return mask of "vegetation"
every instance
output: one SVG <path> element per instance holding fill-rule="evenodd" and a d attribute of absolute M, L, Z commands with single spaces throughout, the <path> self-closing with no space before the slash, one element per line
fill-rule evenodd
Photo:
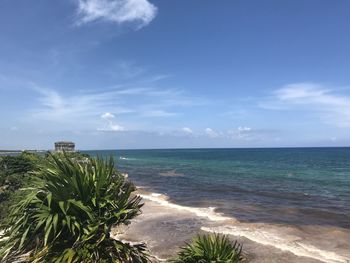
<path fill-rule="evenodd" d="M 110 228 L 126 224 L 140 213 L 141 203 L 141 197 L 131 194 L 136 188 L 114 169 L 114 164 L 112 158 L 108 161 L 90 158 L 83 162 L 72 159 L 65 155 L 49 155 L 47 160 L 39 165 L 31 190 L 9 215 L 2 225 L 4 231 L 0 245 L 0 262 L 7 262 L 66 262 L 149 262 L 148 255 L 144 244 L 133 245 L 114 239 L 110 236 Z"/>
<path fill-rule="evenodd" d="M 141 198 L 133 193 L 136 187 L 123 176 L 115 170 L 113 160 L 92 159 L 87 155 L 76 153 L 48 153 L 42 156 L 25 152 L 18 156 L 6 156 L 0 157 L 0 262 L 8 263 L 13 262 L 81 262 L 88 263 L 101 262 L 146 263 L 151 261 L 144 243 L 134 245 L 114 239 L 110 236 L 111 228 L 129 224 L 131 219 L 138 215 L 142 206 Z M 242 246 L 236 243 L 231 243 L 226 236 L 214 234 L 195 237 L 192 242 L 181 249 L 176 258 L 169 261 L 175 263 L 235 263 L 243 261 Z M 9 211 L 12 204 L 13 209 Z"/>
<path fill-rule="evenodd" d="M 37 166 L 42 160 L 38 155 L 32 154 L 24 151 L 21 155 L 17 156 L 4 156 L 0 157 L 0 220 L 6 217 L 12 204 L 17 203 L 23 196 L 25 194 L 24 191 L 19 191 L 19 189 L 30 185 L 32 175 L 30 173 L 35 170 Z"/>
<path fill-rule="evenodd" d="M 53 152 L 55 153 L 46 152 L 48 153 L 44 156 L 47 158 L 51 158 L 49 157 L 53 154 L 58 157 L 62 157 L 61 158 L 65 156 L 68 157 L 74 161 L 84 161 L 90 158 L 90 156 L 88 154 L 76 151 L 72 152 Z"/>
<path fill-rule="evenodd" d="M 182 248 L 175 259 L 170 260 L 170 262 L 175 263 L 235 263 L 243 261 L 242 252 L 242 246 L 236 242 L 232 243 L 225 235 L 213 234 L 208 235 L 199 235 L 193 239 L 191 243 Z"/>

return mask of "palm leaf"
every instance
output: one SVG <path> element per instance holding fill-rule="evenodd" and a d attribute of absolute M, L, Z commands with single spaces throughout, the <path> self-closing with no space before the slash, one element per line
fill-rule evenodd
<path fill-rule="evenodd" d="M 242 245 L 238 244 L 236 240 L 233 244 L 226 235 L 212 234 L 210 235 L 199 235 L 194 238 L 191 243 L 187 243 L 186 246 L 182 247 L 180 251 L 177 256 L 173 259 L 169 260 L 169 262 L 176 263 L 209 263 L 213 262 L 218 263 L 235 263 L 242 262 L 244 259 L 242 255 Z"/>
<path fill-rule="evenodd" d="M 23 258 L 28 262 L 150 262 L 146 248 L 143 244 L 133 246 L 110 238 L 109 232 L 112 226 L 129 223 L 131 219 L 140 214 L 141 198 L 137 196 L 130 196 L 136 188 L 115 170 L 113 159 L 105 160 L 99 158 L 86 160 L 82 163 L 64 153 L 63 155 L 49 155 L 46 163 L 42 165 L 36 173 L 38 179 L 31 191 L 12 211 L 6 224 L 2 228 L 7 242 L 0 241 L 0 262 L 20 260 L 18 259 Z"/>

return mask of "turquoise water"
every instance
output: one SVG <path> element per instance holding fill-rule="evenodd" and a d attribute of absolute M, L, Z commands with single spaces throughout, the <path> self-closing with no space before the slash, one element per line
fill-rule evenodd
<path fill-rule="evenodd" d="M 172 150 L 126 150 L 104 151 L 86 151 L 92 155 L 108 156 L 112 155 L 116 157 L 118 169 L 129 174 L 129 178 L 139 186 L 147 187 L 150 191 L 164 194 L 170 197 L 173 202 L 183 205 L 201 207 L 216 207 L 218 211 L 243 221 L 256 222 L 285 223 L 299 225 L 326 225 L 350 228 L 350 148 L 281 148 L 277 149 L 194 149 Z"/>

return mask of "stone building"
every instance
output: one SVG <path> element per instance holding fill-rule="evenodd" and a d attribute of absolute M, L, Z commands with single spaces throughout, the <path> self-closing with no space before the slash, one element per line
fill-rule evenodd
<path fill-rule="evenodd" d="M 66 151 L 67 152 L 74 152 L 75 150 L 75 143 L 67 141 L 58 141 L 60 142 L 55 142 L 55 151 L 60 152 Z"/>

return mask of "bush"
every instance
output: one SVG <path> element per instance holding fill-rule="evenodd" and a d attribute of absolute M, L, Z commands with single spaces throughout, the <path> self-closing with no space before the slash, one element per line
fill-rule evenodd
<path fill-rule="evenodd" d="M 41 159 L 38 155 L 26 152 L 24 152 L 17 156 L 4 156 L 0 157 L 0 221 L 4 219 L 7 215 L 11 206 L 18 203 L 18 200 L 22 199 L 25 193 L 23 191 L 19 191 L 20 188 L 30 185 L 32 180 L 32 176 L 30 172 L 36 169 L 37 166 Z"/>
<path fill-rule="evenodd" d="M 193 239 L 191 243 L 186 245 L 185 247 L 182 247 L 176 258 L 168 261 L 174 263 L 213 263 L 211 262 L 220 263 L 233 263 L 242 262 L 243 259 L 242 254 L 242 246 L 236 242 L 232 243 L 225 235 L 212 234 L 210 235 L 199 235 Z"/>
<path fill-rule="evenodd" d="M 32 158 L 32 154 L 25 152 L 18 156 L 5 156 L 1 157 L 0 162 L 0 169 L 6 174 L 15 174 L 15 173 L 19 174 L 23 174 L 28 172 L 34 169 L 35 168 L 35 164 L 31 158 Z"/>
<path fill-rule="evenodd" d="M 39 168 L 35 184 L 31 192 L 17 206 L 11 213 L 6 221 L 2 226 L 4 233 L 0 238 L 5 238 L 0 244 L 0 262 L 11 262 L 21 259 L 25 262 L 141 262 L 149 262 L 148 255 L 144 244 L 133 245 L 110 238 L 110 231 L 112 227 L 129 223 L 131 219 L 139 214 L 142 205 L 140 196 L 132 196 L 135 187 L 114 169 L 114 164 L 112 158 L 108 161 L 97 159 L 90 159 L 83 163 L 73 160 L 67 156 L 58 156 L 50 155 L 47 162 Z"/>

